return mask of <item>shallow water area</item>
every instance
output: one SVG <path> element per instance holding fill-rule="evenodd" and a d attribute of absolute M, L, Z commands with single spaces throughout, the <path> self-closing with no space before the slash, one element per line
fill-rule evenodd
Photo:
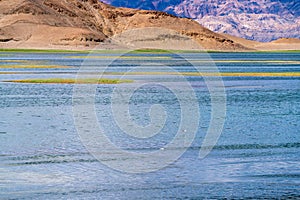
<path fill-rule="evenodd" d="M 254 199 L 267 198 L 300 198 L 300 135 L 300 76 L 243 76 L 244 72 L 267 73 L 300 73 L 300 53 L 211 53 L 204 56 L 200 53 L 185 53 L 183 58 L 171 53 L 154 54 L 149 53 L 135 54 L 127 54 L 122 58 L 119 54 L 107 53 L 43 53 L 1 52 L 0 65 L 23 65 L 26 60 L 26 65 L 67 66 L 60 68 L 4 68 L 0 69 L 0 196 L 5 199 L 132 199 L 153 199 L 157 198 L 170 199 L 191 199 L 250 198 Z M 201 116 L 194 141 L 177 161 L 162 169 L 150 173 L 138 174 L 125 173 L 110 168 L 97 160 L 86 148 L 76 130 L 73 113 L 73 100 L 74 84 L 40 84 L 3 82 L 8 80 L 63 78 L 74 79 L 81 70 L 89 77 L 98 77 L 105 69 L 104 78 L 120 78 L 133 80 L 133 83 L 120 84 L 122 91 L 126 93 L 137 86 L 141 85 L 130 98 L 129 110 L 133 121 L 142 126 L 150 124 L 149 110 L 153 104 L 163 105 L 167 115 L 165 124 L 157 135 L 144 139 L 138 139 L 124 133 L 115 121 L 111 111 L 112 93 L 119 84 L 100 84 L 95 86 L 95 108 L 98 121 L 103 127 L 108 138 L 117 146 L 127 151 L 142 153 L 153 152 L 164 148 L 178 132 L 181 114 L 181 108 L 175 94 L 163 84 L 167 83 L 175 86 L 177 94 L 185 96 L 184 84 L 179 77 L 183 76 L 193 88 L 198 101 Z M 211 72 L 211 65 L 216 65 L 220 73 L 241 73 L 241 76 L 226 76 L 222 77 L 226 93 L 226 118 L 222 134 L 212 152 L 205 159 L 199 159 L 199 151 L 208 129 L 211 115 L 211 97 L 204 77 L 181 75 L 185 73 L 196 72 L 195 66 L 201 67 L 202 72 Z M 172 70 L 179 74 L 163 74 Z M 107 154 L 107 158 L 115 158 L 115 155 Z M 133 166 L 139 161 L 132 159 Z M 130 71 L 138 74 L 123 74 Z M 111 161 L 122 164 L 122 160 Z"/>

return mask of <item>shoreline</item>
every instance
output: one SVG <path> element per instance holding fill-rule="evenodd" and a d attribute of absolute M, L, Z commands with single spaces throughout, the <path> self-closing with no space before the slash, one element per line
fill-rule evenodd
<path fill-rule="evenodd" d="M 110 49 L 88 50 L 80 50 L 58 49 L 52 49 L 42 48 L 38 49 L 32 48 L 0 48 L 0 53 L 6 53 L 4 52 L 13 53 L 128 53 L 126 52 L 135 53 L 162 53 L 160 54 L 167 53 L 171 53 L 169 52 L 176 53 L 300 53 L 300 49 L 290 50 L 260 50 L 238 51 L 231 51 L 225 50 L 227 51 L 217 50 L 183 50 L 177 49 L 179 50 L 158 49 L 141 49 L 137 50 L 123 49 Z"/>

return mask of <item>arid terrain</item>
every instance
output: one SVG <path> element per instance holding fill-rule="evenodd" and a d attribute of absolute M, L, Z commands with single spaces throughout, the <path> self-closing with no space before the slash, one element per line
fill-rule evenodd
<path fill-rule="evenodd" d="M 300 0 L 214 0 L 138 0 L 134 1 L 128 0 L 102 0 L 111 5 L 121 7 L 126 7 L 140 9 L 163 11 L 180 17 L 184 17 L 193 19 L 212 31 L 220 33 L 224 33 L 248 39 L 265 42 L 279 39 L 284 37 L 295 38 L 300 38 Z"/>
<path fill-rule="evenodd" d="M 12 1 L 8 0 L 0 0 L 0 48 L 19 48 L 62 49 L 91 49 L 96 47 L 104 49 L 121 48 L 153 48 L 176 49 L 198 49 L 232 51 L 240 51 L 262 49 L 274 50 L 278 49 L 282 50 L 289 49 L 300 49 L 300 43 L 296 40 L 282 40 L 277 42 L 267 43 L 262 43 L 254 42 L 223 34 L 215 33 L 207 29 L 190 19 L 176 17 L 172 15 L 162 12 L 113 7 L 95 0 L 16 0 Z"/>

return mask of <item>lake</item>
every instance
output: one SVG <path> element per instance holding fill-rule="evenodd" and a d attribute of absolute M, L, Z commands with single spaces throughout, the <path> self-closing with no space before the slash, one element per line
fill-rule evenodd
<path fill-rule="evenodd" d="M 221 199 L 300 198 L 300 77 L 300 53 L 295 52 L 251 53 L 150 53 L 141 53 L 130 52 L 123 54 L 108 52 L 81 53 L 69 52 L 62 53 L 40 52 L 0 52 L 0 193 L 1 199 L 171 199 Z M 100 77 L 133 80 L 133 83 L 110 84 L 50 84 L 7 82 L 13 80 L 32 79 Z M 217 128 L 214 124 L 210 124 L 212 118 L 217 121 L 222 128 L 221 135 L 212 143 L 206 143 L 205 139 L 210 128 Z M 199 158 L 199 152 L 207 144 L 206 149 L 214 148 L 205 158 Z M 185 138 L 176 145 L 167 146 L 177 135 Z M 99 137 L 101 131 L 97 132 L 93 122 L 100 124 L 105 137 Z M 212 102 L 215 90 L 217 92 L 215 109 Z M 154 109 L 151 119 L 148 111 Z M 128 114 L 132 124 L 125 120 Z M 160 105 L 156 111 L 152 105 Z M 119 148 L 120 152 L 114 151 L 113 147 Z M 226 115 L 222 116 L 223 109 Z"/>

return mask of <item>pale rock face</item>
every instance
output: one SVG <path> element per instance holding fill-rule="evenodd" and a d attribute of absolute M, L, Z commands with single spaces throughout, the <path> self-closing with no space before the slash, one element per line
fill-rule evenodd
<path fill-rule="evenodd" d="M 119 6 L 143 9 L 156 10 L 164 11 L 178 16 L 191 18 L 213 31 L 221 33 L 226 33 L 248 39 L 263 41 L 269 41 L 284 37 L 289 37 L 300 38 L 300 0 L 138 0 L 134 1 L 114 0 L 105 0 L 105 2 L 115 6 Z"/>

